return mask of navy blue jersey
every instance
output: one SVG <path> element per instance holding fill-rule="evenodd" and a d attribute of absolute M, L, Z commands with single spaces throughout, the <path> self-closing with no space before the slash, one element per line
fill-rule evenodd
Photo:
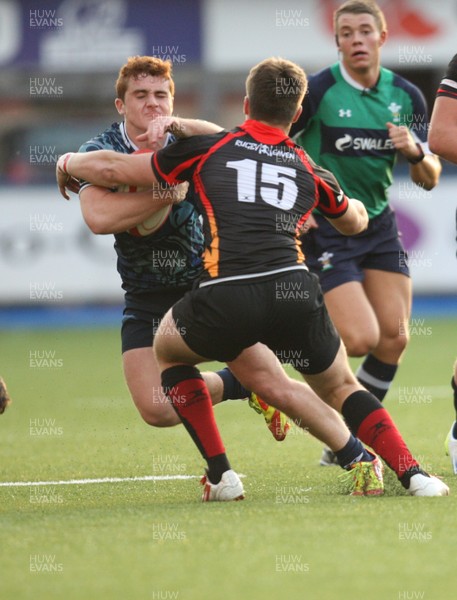
<path fill-rule="evenodd" d="M 174 204 L 166 222 L 155 232 L 145 237 L 136 237 L 126 232 L 114 234 L 115 242 L 114 247 L 118 256 L 117 268 L 122 280 L 122 287 L 126 292 L 135 293 L 155 291 L 159 288 L 188 288 L 200 274 L 202 269 L 203 235 L 199 216 L 192 201 L 187 199 L 178 204 Z M 79 151 L 84 152 L 106 149 L 128 154 L 138 150 L 128 137 L 123 123 L 114 123 L 111 127 L 82 145 Z M 81 190 L 92 184 L 82 181 Z M 170 135 L 169 141 L 173 141 Z"/>

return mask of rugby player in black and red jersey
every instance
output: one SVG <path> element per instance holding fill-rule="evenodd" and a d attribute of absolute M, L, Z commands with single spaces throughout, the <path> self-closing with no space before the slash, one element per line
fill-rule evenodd
<path fill-rule="evenodd" d="M 307 426 L 312 434 L 322 440 L 324 404 L 286 376 L 276 358 L 285 356 L 318 395 L 343 415 L 354 434 L 381 455 L 411 495 L 441 496 L 449 493 L 447 485 L 424 472 L 412 456 L 390 416 L 379 401 L 358 382 L 348 364 L 345 348 L 326 310 L 317 277 L 307 270 L 298 236 L 311 211 L 317 207 L 343 235 L 357 234 L 365 229 L 369 220 L 362 202 L 345 197 L 333 175 L 318 166 L 287 136 L 292 122 L 299 117 L 307 83 L 305 74 L 299 66 L 283 59 L 271 58 L 256 65 L 247 77 L 244 110 L 248 120 L 233 131 L 189 138 L 156 152 L 150 161 L 144 156 L 124 156 L 108 151 L 94 152 L 90 158 L 77 154 L 65 155 L 58 161 L 57 172 L 60 187 L 73 175 L 107 186 L 123 183 L 146 186 L 159 182 L 171 185 L 185 181 L 193 182 L 204 223 L 205 242 L 204 271 L 199 284 L 165 314 L 153 345 L 162 373 L 162 386 L 208 465 L 203 500 L 234 500 L 243 497 L 243 485 L 230 466 L 214 417 L 208 388 L 195 365 L 210 358 L 225 361 L 242 384 L 260 395 L 270 404 Z M 381 461 L 362 448 L 361 460 L 349 466 L 354 475 L 355 493 L 382 494 Z M 273 351 L 268 359 L 263 351 L 257 356 L 255 350 L 259 341 Z M 295 227 L 277 227 L 278 221 L 286 215 Z M 285 299 L 276 295 L 283 290 L 294 291 Z"/>
<path fill-rule="evenodd" d="M 146 236 L 131 236 L 130 229 L 164 207 L 163 199 L 167 196 L 166 189 L 137 191 L 133 193 L 113 188 L 109 189 L 84 181 L 72 191 L 79 191 L 80 205 L 84 219 L 94 234 L 114 234 L 118 271 L 121 278 L 125 301 L 121 332 L 123 371 L 132 399 L 145 422 L 156 427 L 170 427 L 180 423 L 179 417 L 163 394 L 160 382 L 160 372 L 152 350 L 153 338 L 163 316 L 169 308 L 189 290 L 202 269 L 203 236 L 199 216 L 190 197 L 174 204 L 160 228 Z M 83 144 L 79 151 L 85 153 L 107 148 L 126 155 L 149 148 L 145 133 L 149 127 L 173 115 L 174 86 L 171 63 L 152 56 L 133 56 L 121 67 L 115 86 L 116 93 L 115 108 L 124 120 L 115 123 Z M 249 397 L 250 405 L 262 414 L 276 440 L 283 441 L 290 426 L 285 415 L 267 405 L 254 394 L 242 388 L 227 368 L 216 372 L 208 372 L 204 374 L 214 404 L 230 399 Z M 174 126 L 186 127 L 187 133 L 213 133 L 221 128 L 207 122 L 173 117 Z M 158 149 L 174 141 L 173 135 L 166 133 L 153 148 Z"/>

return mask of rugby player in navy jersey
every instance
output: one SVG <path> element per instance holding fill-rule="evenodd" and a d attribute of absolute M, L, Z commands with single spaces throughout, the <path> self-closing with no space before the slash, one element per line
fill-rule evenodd
<path fill-rule="evenodd" d="M 204 270 L 198 286 L 184 296 L 163 318 L 153 345 L 162 374 L 162 386 L 207 464 L 203 501 L 235 500 L 244 497 L 243 485 L 231 467 L 215 421 L 208 387 L 195 365 L 211 358 L 224 361 L 243 385 L 261 395 L 268 402 L 308 428 L 319 440 L 328 433 L 327 418 L 321 398 L 343 415 L 353 433 L 383 457 L 411 496 L 447 496 L 448 486 L 424 472 L 409 451 L 393 421 L 378 399 L 358 383 L 349 366 L 345 349 L 326 311 L 317 277 L 307 270 L 298 235 L 305 221 L 316 206 L 344 235 L 354 235 L 366 229 L 369 215 L 361 202 L 345 196 L 332 174 L 318 166 L 287 136 L 292 122 L 299 117 L 306 88 L 306 75 L 299 66 L 283 59 L 269 58 L 252 68 L 247 80 L 244 110 L 248 120 L 233 131 L 194 137 L 169 145 L 152 156 L 125 156 L 109 151 L 95 152 L 91 157 L 70 153 L 60 157 L 56 170 L 60 189 L 74 175 L 107 187 L 122 184 L 150 186 L 158 182 L 172 185 L 185 181 L 192 182 L 204 224 L 205 241 Z M 361 453 L 356 462 L 346 464 L 353 476 L 355 494 L 382 494 L 382 470 L 379 458 L 360 447 Z M 307 388 L 287 377 L 276 359 L 285 355 L 318 396 L 310 395 Z M 294 227 L 276 227 L 286 215 Z M 285 297 L 277 293 L 285 290 L 295 292 Z M 345 446 L 361 443 L 351 437 Z M 273 350 L 268 356 L 260 342 Z"/>
<path fill-rule="evenodd" d="M 448 65 L 447 71 L 438 88 L 431 118 L 429 137 L 429 143 L 432 151 L 447 160 L 457 164 L 457 53 Z M 454 372 L 451 381 L 455 413 L 456 417 L 447 437 L 446 442 L 446 449 L 450 456 L 454 473 L 457 475 L 457 360 L 454 365 Z"/>
<path fill-rule="evenodd" d="M 192 202 L 186 199 L 173 205 L 167 219 L 155 233 L 142 237 L 131 235 L 128 231 L 143 222 L 155 212 L 169 205 L 165 188 L 154 191 L 140 191 L 135 193 L 96 186 L 82 181 L 79 192 L 81 209 L 87 225 L 96 234 L 114 234 L 117 266 L 125 293 L 125 305 L 121 331 L 123 367 L 126 381 L 135 405 L 145 422 L 156 427 L 168 427 L 180 423 L 179 417 L 163 394 L 160 383 L 160 374 L 152 349 L 153 337 L 165 312 L 189 289 L 202 270 L 203 235 L 198 214 Z M 138 56 L 130 58 L 121 68 L 116 83 L 116 108 L 124 122 L 116 123 L 81 146 L 80 153 L 109 148 L 125 155 L 148 147 L 146 132 L 150 123 L 171 116 L 173 111 L 174 89 L 170 63 L 155 57 Z M 285 416 L 240 386 L 229 370 L 225 369 L 216 373 L 208 372 L 204 374 L 214 403 L 248 396 L 250 405 L 263 415 L 275 439 L 283 440 L 290 426 Z M 181 134 L 208 133 L 220 131 L 219 127 L 205 121 L 174 118 L 174 124 L 180 127 Z M 164 145 L 175 139 L 167 133 L 158 143 Z"/>
<path fill-rule="evenodd" d="M 400 76 L 381 66 L 381 49 L 387 38 L 387 25 L 383 14 L 375 2 L 368 0 L 348 0 L 334 12 L 334 30 L 341 61 L 310 77 L 309 92 L 305 98 L 301 117 L 291 130 L 291 134 L 316 162 L 334 173 L 346 194 L 361 200 L 366 206 L 371 221 L 363 235 L 348 239 L 340 235 L 316 212 L 315 223 L 303 240 L 307 261 L 311 271 L 319 276 L 327 307 L 351 357 L 365 357 L 357 371 L 358 380 L 381 401 L 389 390 L 408 341 L 412 291 L 407 256 L 399 236 L 394 211 L 389 207 L 388 189 L 392 183 L 392 170 L 397 156 L 402 155 L 408 161 L 411 180 L 428 191 L 438 183 L 441 167 L 437 157 L 432 154 L 427 145 L 428 116 L 425 101 L 419 89 Z M 321 461 L 322 466 L 332 464 L 332 454 L 324 451 Z"/>

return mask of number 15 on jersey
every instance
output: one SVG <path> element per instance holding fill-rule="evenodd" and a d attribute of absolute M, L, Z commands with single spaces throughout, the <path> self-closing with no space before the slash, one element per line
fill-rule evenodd
<path fill-rule="evenodd" d="M 298 194 L 298 188 L 295 181 L 296 175 L 296 169 L 289 167 L 264 163 L 260 163 L 252 159 L 244 159 L 236 161 L 228 161 L 225 166 L 237 170 L 237 187 L 238 201 L 243 202 L 255 202 L 256 198 L 260 198 L 268 204 L 286 211 L 292 209 L 295 204 Z M 257 183 L 258 179 L 257 175 L 259 167 L 261 168 L 259 189 L 257 189 Z"/>

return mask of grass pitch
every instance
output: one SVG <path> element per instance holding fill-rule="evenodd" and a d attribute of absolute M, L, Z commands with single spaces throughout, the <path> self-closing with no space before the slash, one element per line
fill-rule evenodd
<path fill-rule="evenodd" d="M 444 478 L 451 488 L 450 498 L 409 498 L 390 472 L 386 475 L 386 494 L 379 498 L 353 498 L 345 495 L 339 469 L 318 467 L 321 444 L 295 428 L 283 443 L 275 442 L 260 417 L 243 402 L 228 402 L 215 410 L 233 468 L 245 476 L 246 501 L 235 503 L 201 505 L 198 478 L 203 472 L 203 463 L 184 428 L 153 429 L 142 422 L 131 401 L 122 376 L 117 330 L 95 330 L 1 333 L 1 373 L 7 382 L 14 402 L 0 419 L 1 441 L 0 482 L 30 482 L 30 486 L 0 486 L 0 597 L 5 600 L 47 599 L 222 600 L 314 600 L 423 598 L 437 600 L 455 597 L 455 540 L 457 483 L 442 443 L 454 417 L 449 384 L 456 349 L 455 340 L 456 321 L 427 320 L 413 323 L 413 335 L 402 366 L 385 402 L 412 450 L 427 469 Z M 47 482 L 109 478 L 124 478 L 188 474 L 196 478 L 53 485 Z"/>

